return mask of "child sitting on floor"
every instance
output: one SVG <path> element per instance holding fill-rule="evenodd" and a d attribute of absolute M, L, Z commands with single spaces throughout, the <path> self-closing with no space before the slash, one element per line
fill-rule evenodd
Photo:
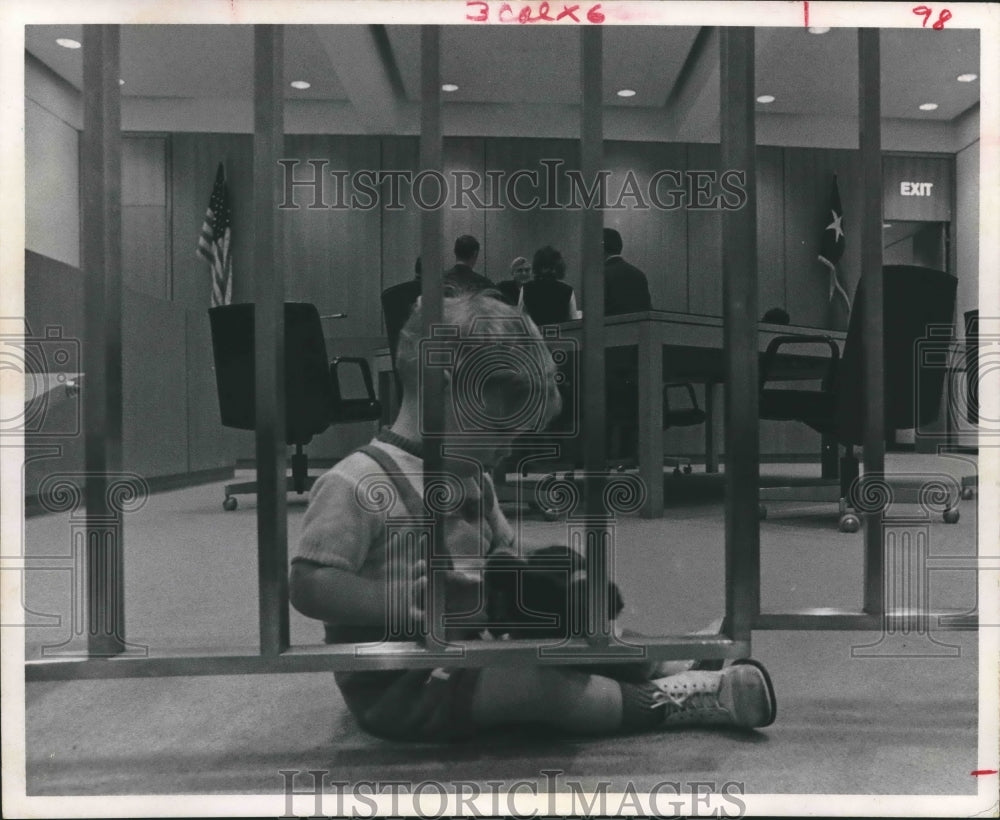
<path fill-rule="evenodd" d="M 499 725 L 534 723 L 577 734 L 609 734 L 686 725 L 720 724 L 748 728 L 767 726 L 775 719 L 775 699 L 767 673 L 758 662 L 746 660 L 719 671 L 689 671 L 649 680 L 613 675 L 613 665 L 594 675 L 581 667 L 515 664 L 510 667 L 411 669 L 339 672 L 334 676 L 348 706 L 362 727 L 376 736 L 404 740 L 456 740 Z M 291 602 L 302 614 L 324 621 L 327 642 L 372 642 L 415 639 L 414 621 L 427 623 L 427 563 L 410 548 L 415 539 L 400 536 L 400 516 L 419 517 L 424 513 L 420 395 L 422 320 L 419 303 L 398 339 L 397 367 L 403 386 L 402 406 L 393 425 L 319 478 L 312 491 L 290 577 Z M 444 580 L 448 613 L 471 613 L 483 601 L 481 572 L 462 568 L 462 560 L 514 552 L 512 528 L 500 510 L 489 476 L 480 462 L 490 462 L 507 453 L 502 445 L 526 429 L 540 430 L 559 412 L 554 363 L 538 329 L 515 309 L 486 293 L 444 299 L 444 323 L 457 331 L 455 352 L 444 372 L 445 431 L 449 442 L 444 465 L 451 492 L 442 504 L 444 541 L 455 566 L 435 577 Z M 482 436 L 465 436 L 468 416 L 501 433 L 486 447 Z M 478 630 L 458 627 L 446 631 L 447 640 L 473 638 Z"/>

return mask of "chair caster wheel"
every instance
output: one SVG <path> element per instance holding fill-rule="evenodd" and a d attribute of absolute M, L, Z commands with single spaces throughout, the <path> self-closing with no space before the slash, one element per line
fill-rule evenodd
<path fill-rule="evenodd" d="M 943 517 L 944 522 L 948 524 L 954 524 L 958 522 L 960 515 L 959 510 L 955 508 L 944 510 Z"/>
<path fill-rule="evenodd" d="M 233 496 L 227 496 L 223 502 L 223 509 L 227 511 L 233 511 L 237 509 L 238 504 L 237 499 Z"/>
<path fill-rule="evenodd" d="M 855 515 L 851 513 L 847 513 L 840 518 L 839 525 L 839 531 L 843 533 L 856 533 L 860 528 L 861 523 L 859 518 Z"/>
<path fill-rule="evenodd" d="M 974 495 L 974 491 L 972 487 L 964 487 L 961 492 L 961 500 L 969 500 L 973 499 Z"/>
<path fill-rule="evenodd" d="M 768 512 L 766 505 L 760 504 L 758 508 L 758 520 L 766 520 Z"/>
<path fill-rule="evenodd" d="M 682 472 L 680 467 L 675 467 L 673 471 L 673 475 L 675 476 L 679 476 L 683 473 Z"/>
<path fill-rule="evenodd" d="M 692 473 L 692 469 L 691 465 L 685 465 L 682 471 L 686 474 L 690 474 Z"/>

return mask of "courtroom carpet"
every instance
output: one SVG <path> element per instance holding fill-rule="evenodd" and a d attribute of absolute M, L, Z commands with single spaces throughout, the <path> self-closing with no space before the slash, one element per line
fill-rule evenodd
<path fill-rule="evenodd" d="M 976 789 L 977 749 L 977 633 L 971 632 L 910 633 L 887 643 L 878 632 L 755 631 L 752 651 L 771 671 L 780 702 L 777 723 L 754 733 L 700 729 L 618 738 L 555 738 L 510 731 L 456 746 L 396 745 L 368 737 L 356 727 L 328 673 L 164 678 L 30 683 L 26 690 L 27 787 L 30 795 L 279 794 L 285 786 L 281 770 L 327 769 L 337 779 L 541 780 L 543 770 L 558 770 L 586 785 L 610 779 L 613 793 L 632 783 L 639 791 L 661 781 L 738 782 L 750 793 L 970 794 Z M 128 640 L 155 654 L 180 648 L 257 650 L 256 518 L 253 499 L 242 499 L 238 511 L 222 512 L 220 484 L 155 494 L 126 523 L 125 583 Z M 625 517 L 615 524 L 616 575 L 627 602 L 619 624 L 651 635 L 694 631 L 722 613 L 723 604 L 723 504 L 713 496 L 669 503 L 662 521 Z M 861 604 L 862 537 L 836 532 L 836 511 L 826 504 L 774 504 L 761 529 L 763 610 L 824 606 L 856 608 Z M 69 573 L 57 571 L 28 572 L 27 655 L 36 658 L 42 645 L 58 644 L 69 635 Z M 975 574 L 959 561 L 955 569 L 936 571 L 929 588 L 932 606 L 972 610 L 976 605 Z M 977 529 L 976 501 L 970 501 L 957 524 L 931 523 L 931 552 L 936 555 L 973 556 Z M 67 555 L 71 528 L 65 514 L 26 520 L 27 555 Z M 566 523 L 528 517 L 521 536 L 536 546 L 566 539 Z M 319 643 L 320 626 L 292 611 L 292 644 Z M 290 500 L 287 524 L 292 554 L 305 506 Z M 868 644 L 891 650 L 888 658 L 852 657 L 851 648 Z"/>

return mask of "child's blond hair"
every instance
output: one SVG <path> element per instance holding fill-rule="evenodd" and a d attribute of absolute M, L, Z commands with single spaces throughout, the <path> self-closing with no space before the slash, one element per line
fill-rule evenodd
<path fill-rule="evenodd" d="M 427 340 L 424 336 L 421 304 L 419 300 L 399 336 L 396 364 L 405 395 L 416 395 L 421 383 L 420 367 L 441 366 L 451 371 L 453 400 L 469 410 L 474 417 L 476 407 L 485 407 L 484 391 L 490 389 L 522 405 L 508 419 L 518 418 L 521 431 L 541 432 L 561 410 L 561 398 L 557 387 L 555 361 L 537 326 L 517 308 L 506 304 L 495 290 L 444 296 L 442 332 Z"/>

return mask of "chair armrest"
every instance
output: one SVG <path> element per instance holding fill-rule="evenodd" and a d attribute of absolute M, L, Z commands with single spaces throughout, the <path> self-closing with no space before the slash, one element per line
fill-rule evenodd
<path fill-rule="evenodd" d="M 700 410 L 694 388 L 692 382 L 673 382 L 669 381 L 664 383 L 664 406 L 666 410 L 670 407 L 667 401 L 667 394 L 670 389 L 676 389 L 685 388 L 688 395 L 691 409 Z"/>
<path fill-rule="evenodd" d="M 342 400 L 338 371 L 341 365 L 350 364 L 358 366 L 361 370 L 367 394 L 367 401 L 374 402 L 376 397 L 370 366 L 366 358 L 362 357 L 336 357 L 330 364 L 330 375 L 336 399 L 339 404 Z"/>
<path fill-rule="evenodd" d="M 830 349 L 830 362 L 826 373 L 823 379 L 823 390 L 832 389 L 833 382 L 839 365 L 840 351 L 833 339 L 824 333 L 814 335 L 782 335 L 771 340 L 765 352 L 760 366 L 759 385 L 762 390 L 773 367 L 779 348 L 785 345 L 798 344 L 826 344 Z"/>

